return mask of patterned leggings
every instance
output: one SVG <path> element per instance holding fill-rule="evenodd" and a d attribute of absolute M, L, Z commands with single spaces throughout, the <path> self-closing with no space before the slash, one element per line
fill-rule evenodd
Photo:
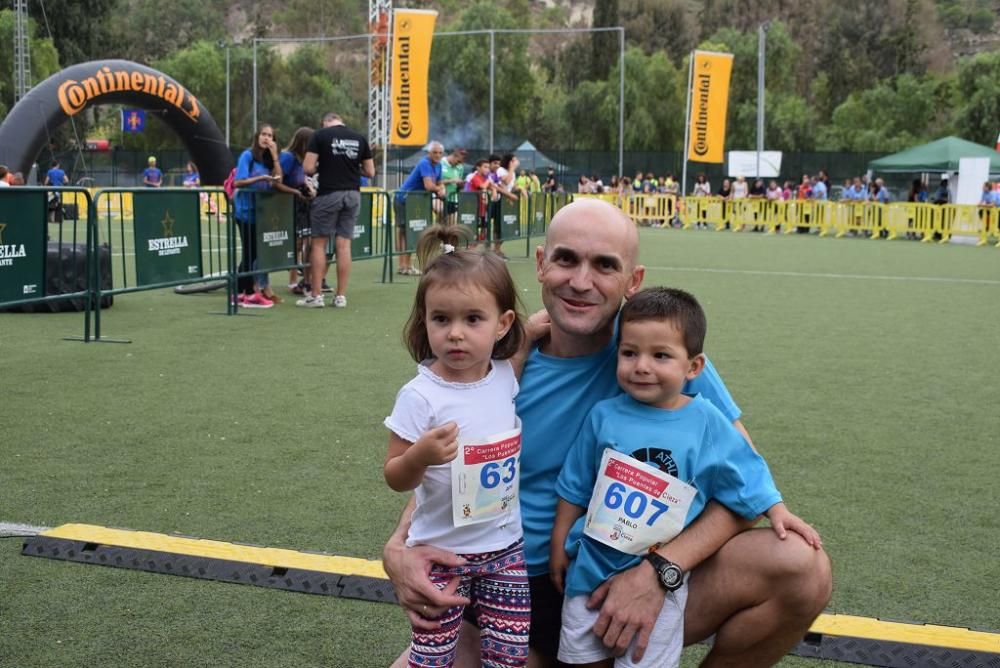
<path fill-rule="evenodd" d="M 460 567 L 447 567 L 435 566 L 430 575 L 431 581 L 442 590 L 453 577 L 461 576 L 457 594 L 469 598 L 481 632 L 481 659 L 483 668 L 520 667 L 526 666 L 530 623 L 530 596 L 523 551 L 523 540 L 496 552 L 460 555 L 469 563 Z M 434 631 L 413 630 L 409 661 L 410 668 L 449 668 L 453 665 L 459 633 L 463 618 L 464 606 L 455 606 L 436 618 L 442 625 Z"/>

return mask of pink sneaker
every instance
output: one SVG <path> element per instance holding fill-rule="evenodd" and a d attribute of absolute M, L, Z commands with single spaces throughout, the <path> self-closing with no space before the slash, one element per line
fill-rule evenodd
<path fill-rule="evenodd" d="M 273 302 L 262 295 L 257 293 L 253 293 L 244 297 L 241 303 L 242 306 L 248 308 L 270 308 L 273 306 Z"/>

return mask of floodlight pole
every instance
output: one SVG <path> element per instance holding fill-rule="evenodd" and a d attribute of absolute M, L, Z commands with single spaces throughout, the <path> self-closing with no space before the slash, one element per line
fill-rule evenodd
<path fill-rule="evenodd" d="M 490 129 L 489 152 L 492 156 L 494 152 L 494 96 L 495 74 L 495 31 L 491 29 L 489 33 L 490 40 L 489 77 L 489 106 L 490 110 L 489 125 Z"/>
<path fill-rule="evenodd" d="M 618 149 L 618 175 L 620 179 L 624 175 L 623 164 L 624 142 L 624 93 L 625 71 L 625 32 L 623 27 L 617 28 L 619 35 L 620 48 L 619 63 L 619 126 Z"/>
<path fill-rule="evenodd" d="M 758 30 L 758 71 L 757 112 L 757 139 L 756 162 L 756 178 L 761 178 L 761 159 L 764 148 L 764 125 L 765 111 L 764 107 L 765 85 L 766 34 L 769 27 L 769 22 L 761 23 Z"/>

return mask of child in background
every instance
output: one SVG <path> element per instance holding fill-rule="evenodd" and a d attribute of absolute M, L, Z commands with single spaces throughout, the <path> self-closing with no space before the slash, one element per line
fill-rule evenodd
<path fill-rule="evenodd" d="M 715 500 L 748 520 L 766 514 L 779 538 L 786 539 L 788 530 L 798 533 L 817 550 L 822 543 L 814 529 L 786 509 L 766 464 L 731 422 L 706 399 L 681 393 L 686 381 L 693 380 L 704 367 L 703 345 L 707 321 L 699 304 L 691 295 L 676 289 L 653 288 L 642 291 L 627 302 L 620 313 L 617 378 L 625 394 L 598 403 L 591 411 L 559 477 L 556 490 L 560 498 L 551 540 L 550 571 L 554 584 L 565 596 L 558 659 L 564 663 L 611 666 L 610 651 L 592 630 L 600 611 L 586 608 L 589 595 L 611 577 L 648 559 L 667 595 L 641 662 L 633 659 L 634 644 L 614 662 L 616 668 L 636 666 L 677 666 L 682 648 L 684 609 L 687 597 L 687 577 L 680 566 L 669 561 L 669 541 L 700 514 L 709 500 Z"/>
<path fill-rule="evenodd" d="M 417 289 L 415 303 L 404 333 L 408 349 L 418 364 L 418 375 L 399 391 L 392 414 L 384 421 L 391 433 L 383 474 L 394 491 L 415 490 L 416 501 L 406 545 L 427 544 L 459 554 L 467 563 L 457 567 L 434 566 L 428 577 L 441 589 L 455 577 L 461 578 L 457 594 L 470 599 L 482 636 L 481 658 L 483 666 L 524 666 L 527 660 L 530 619 L 530 598 L 524 555 L 518 492 L 520 434 L 513 403 L 519 387 L 511 359 L 520 352 L 526 335 L 517 311 L 517 291 L 502 259 L 497 254 L 454 250 L 447 227 L 433 226 L 420 239 L 418 255 L 430 244 L 441 244 L 443 253 L 427 265 Z M 433 618 L 441 626 L 429 632 L 413 626 L 409 666 L 452 666 L 465 606 L 456 606 Z"/>

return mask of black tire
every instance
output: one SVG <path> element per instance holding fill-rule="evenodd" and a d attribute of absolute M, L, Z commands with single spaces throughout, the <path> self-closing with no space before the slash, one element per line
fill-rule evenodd
<path fill-rule="evenodd" d="M 181 295 L 202 293 L 209 292 L 225 288 L 228 282 L 223 279 L 213 279 L 200 282 L 186 284 L 174 287 L 174 292 Z"/>

